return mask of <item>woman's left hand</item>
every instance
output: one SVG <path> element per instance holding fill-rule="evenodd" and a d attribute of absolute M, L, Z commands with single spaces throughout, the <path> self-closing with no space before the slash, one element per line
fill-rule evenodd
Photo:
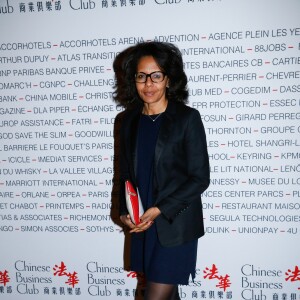
<path fill-rule="evenodd" d="M 141 217 L 141 223 L 138 224 L 135 228 L 130 231 L 130 233 L 138 232 L 142 232 L 147 230 L 153 223 L 155 218 L 161 214 L 160 210 L 156 207 L 151 207 L 153 208 L 149 208 Z"/>

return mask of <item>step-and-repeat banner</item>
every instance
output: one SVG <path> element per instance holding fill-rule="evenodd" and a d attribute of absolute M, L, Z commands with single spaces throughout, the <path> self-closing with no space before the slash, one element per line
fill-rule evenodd
<path fill-rule="evenodd" d="M 40 0 L 0 0 L 0 269 L 0 299 L 36 299 L 142 299 L 144 280 L 143 275 L 128 271 L 128 254 L 127 239 L 118 220 L 117 186 L 119 117 L 123 110 L 112 101 L 114 78 L 112 63 L 117 53 L 138 42 L 151 40 L 175 43 L 182 52 L 189 85 L 189 105 L 200 111 L 206 129 L 211 168 L 211 186 L 203 195 L 206 235 L 199 240 L 196 279 L 187 286 L 179 286 L 181 299 L 286 300 L 300 300 L 299 209 L 300 159 L 300 24 L 299 20 L 300 2 L 296 0 L 84 0 L 52 1 Z"/>

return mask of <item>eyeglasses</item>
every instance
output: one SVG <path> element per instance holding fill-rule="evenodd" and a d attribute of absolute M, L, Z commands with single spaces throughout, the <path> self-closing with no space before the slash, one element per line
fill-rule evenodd
<path fill-rule="evenodd" d="M 158 83 L 163 81 L 166 75 L 164 72 L 158 71 L 156 71 L 149 74 L 143 73 L 144 72 L 139 72 L 135 74 L 135 82 L 140 83 L 144 83 L 146 82 L 148 77 L 150 77 L 151 81 L 155 83 Z"/>

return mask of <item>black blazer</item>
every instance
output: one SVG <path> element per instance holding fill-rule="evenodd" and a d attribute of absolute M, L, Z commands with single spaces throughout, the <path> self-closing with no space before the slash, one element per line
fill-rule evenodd
<path fill-rule="evenodd" d="M 155 219 L 160 243 L 164 246 L 175 246 L 191 240 L 196 239 L 204 235 L 203 214 L 202 209 L 201 194 L 206 190 L 209 185 L 210 180 L 209 171 L 209 164 L 205 132 L 199 112 L 195 109 L 182 104 L 169 101 L 166 110 L 162 116 L 163 118 L 160 129 L 155 150 L 154 165 L 153 192 L 154 205 L 158 207 L 162 214 Z M 121 128 L 120 159 L 120 216 L 128 213 L 126 207 L 124 181 L 128 179 L 136 186 L 136 177 L 137 157 L 136 153 L 137 131 L 141 108 L 136 108 L 125 113 Z"/>

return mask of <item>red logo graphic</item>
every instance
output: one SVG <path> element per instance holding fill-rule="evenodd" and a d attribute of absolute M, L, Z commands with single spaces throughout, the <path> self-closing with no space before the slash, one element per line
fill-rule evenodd
<path fill-rule="evenodd" d="M 204 279 L 208 279 L 211 280 L 215 279 L 219 280 L 219 283 L 215 286 L 226 291 L 227 288 L 230 287 L 231 283 L 229 277 L 231 277 L 227 274 L 224 276 L 222 276 L 218 275 L 218 270 L 215 264 L 213 264 L 210 270 L 207 266 L 204 271 L 203 271 L 205 275 L 204 274 Z"/>
<path fill-rule="evenodd" d="M 6 269 L 4 272 L 0 271 L 0 284 L 3 284 L 5 287 L 6 285 L 10 280 L 8 273 L 8 272 Z"/>
<path fill-rule="evenodd" d="M 53 267 L 54 275 L 55 276 L 60 276 L 58 277 L 66 276 L 68 279 L 65 283 L 68 285 L 72 286 L 74 288 L 75 285 L 78 284 L 79 280 L 77 275 L 78 273 L 74 271 L 73 273 L 67 272 L 67 268 L 63 261 L 60 265 L 55 265 L 54 269 Z"/>
<path fill-rule="evenodd" d="M 300 281 L 300 270 L 298 266 L 295 266 L 294 270 L 288 269 L 288 271 L 284 273 L 287 277 L 284 279 L 287 281 L 295 282 L 296 281 Z M 298 287 L 298 290 L 300 290 L 300 287 Z"/>
<path fill-rule="evenodd" d="M 127 277 L 136 278 L 138 281 L 138 285 L 142 287 L 145 287 L 146 285 L 146 279 L 144 273 L 140 272 L 136 272 L 132 271 L 127 274 Z"/>

